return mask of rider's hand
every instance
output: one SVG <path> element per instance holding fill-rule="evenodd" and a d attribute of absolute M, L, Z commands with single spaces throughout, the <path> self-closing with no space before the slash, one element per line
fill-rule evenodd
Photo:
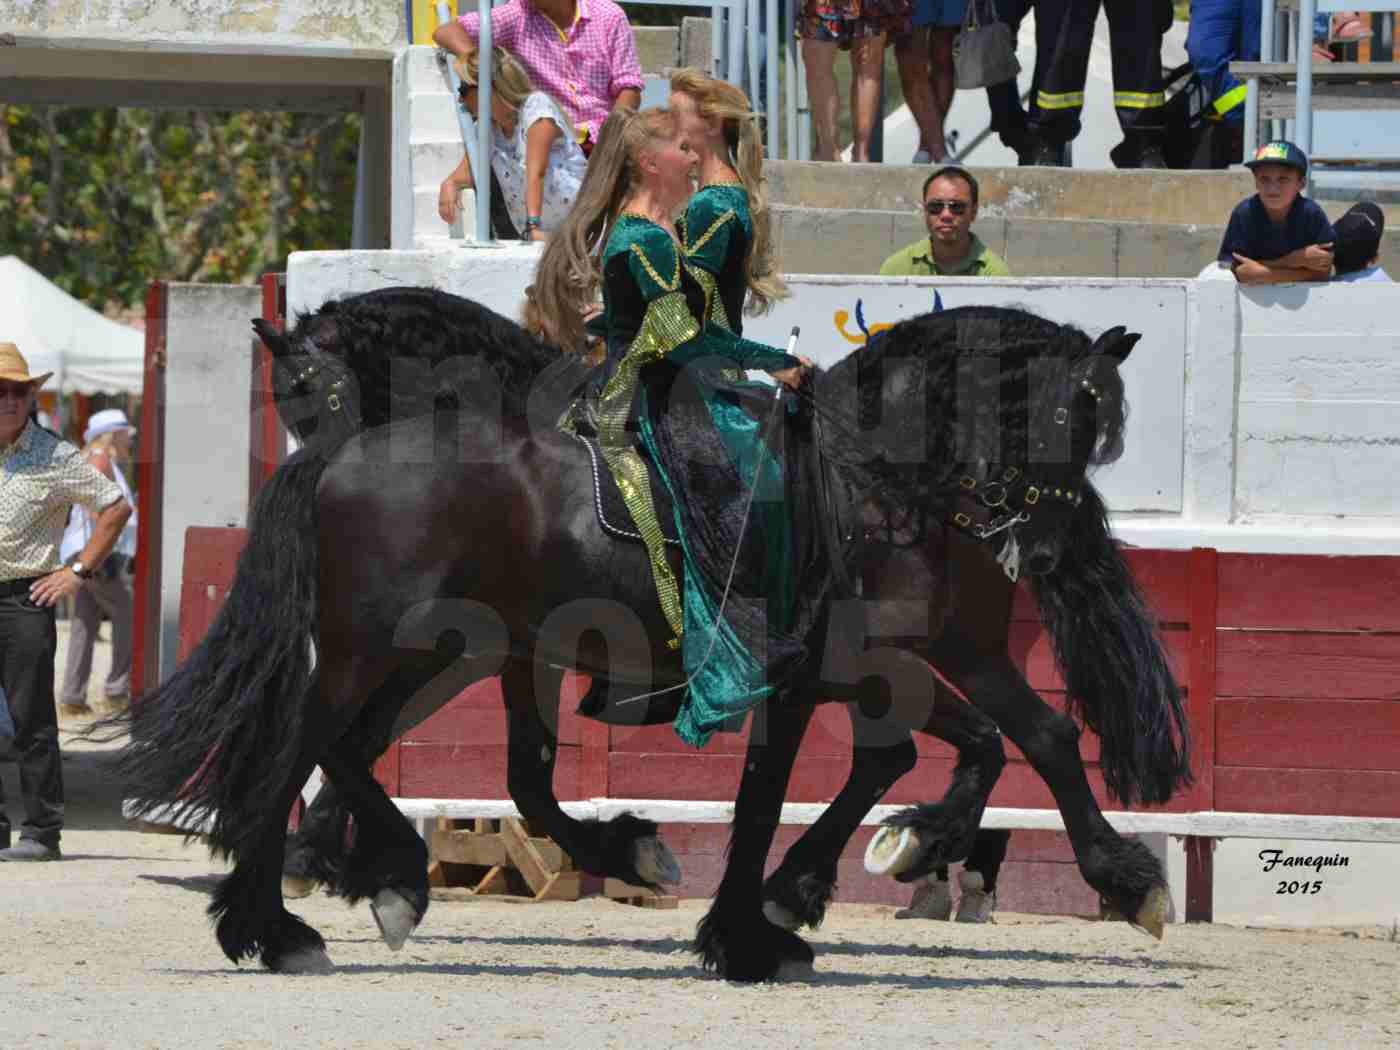
<path fill-rule="evenodd" d="M 801 363 L 801 365 L 775 371 L 770 373 L 775 380 L 793 389 L 799 386 L 805 373 L 813 367 L 813 361 L 801 355 L 794 355 Z"/>

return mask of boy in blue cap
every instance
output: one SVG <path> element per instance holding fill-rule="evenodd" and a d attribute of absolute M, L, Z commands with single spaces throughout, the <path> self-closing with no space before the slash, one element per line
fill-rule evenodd
<path fill-rule="evenodd" d="M 1257 194 L 1237 205 L 1232 214 L 1217 257 L 1221 265 L 1232 269 L 1238 283 L 1254 285 L 1307 281 L 1328 281 L 1331 272 L 1334 232 L 1323 210 L 1316 202 L 1302 195 L 1309 163 L 1303 151 L 1291 142 L 1276 140 L 1261 145 L 1246 165 L 1254 174 Z"/>

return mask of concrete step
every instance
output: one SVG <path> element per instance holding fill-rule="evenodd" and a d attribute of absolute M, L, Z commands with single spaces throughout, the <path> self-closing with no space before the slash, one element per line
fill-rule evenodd
<path fill-rule="evenodd" d="M 411 147 L 411 179 L 415 190 L 429 186 L 436 192 L 437 187 L 461 162 L 464 152 L 464 147 L 461 138 L 453 140 L 414 143 Z"/>
<path fill-rule="evenodd" d="M 1224 233 L 1224 224 L 1188 224 L 1115 220 L 1057 219 L 1020 216 L 989 216 L 984 213 L 973 229 L 989 248 L 1004 257 L 1014 276 L 1115 277 L 1194 277 L 1214 258 Z M 786 272 L 874 274 L 888 255 L 928 234 L 918 214 L 903 210 L 802 208 L 782 206 L 773 209 L 775 246 L 780 267 Z M 1381 250 L 1382 261 L 1400 259 L 1400 228 L 1387 231 Z"/>
<path fill-rule="evenodd" d="M 990 167 L 970 169 L 979 181 L 982 216 L 995 217 L 1136 221 L 1186 224 L 1203 221 L 1223 223 L 1239 200 L 1255 192 L 1249 171 L 1099 171 L 1053 168 Z M 934 168 L 926 165 L 868 164 L 829 164 L 781 160 L 767 163 L 770 199 L 775 204 L 809 207 L 916 212 L 923 182 Z"/>

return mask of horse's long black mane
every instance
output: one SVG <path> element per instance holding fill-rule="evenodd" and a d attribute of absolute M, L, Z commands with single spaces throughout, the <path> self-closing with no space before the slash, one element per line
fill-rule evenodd
<path fill-rule="evenodd" d="M 355 382 L 365 429 L 444 408 L 477 407 L 519 419 L 541 409 L 541 395 L 561 405 L 586 377 L 589 364 L 582 358 L 534 338 L 520 326 L 477 302 L 432 288 L 396 287 L 330 300 L 313 313 L 301 313 L 288 337 L 295 350 L 320 359 L 330 356 Z"/>
<path fill-rule="evenodd" d="M 926 501 L 948 487 L 955 472 L 980 458 L 996 463 L 1025 465 L 1035 459 L 1030 435 L 1041 430 L 1042 414 L 1070 404 L 1071 374 L 1094 353 L 1090 338 L 1074 326 L 1058 324 L 1019 309 L 977 306 L 931 313 L 897 324 L 817 377 L 814 396 L 819 415 L 829 424 L 822 448 L 832 460 L 867 480 L 862 487 L 879 489 L 887 499 L 899 490 L 916 492 Z M 1071 426 L 1091 426 L 1096 434 L 1090 465 L 1110 462 L 1120 456 L 1127 409 L 1121 377 L 1112 369 L 1100 373 L 1095 418 L 1072 418 Z"/>

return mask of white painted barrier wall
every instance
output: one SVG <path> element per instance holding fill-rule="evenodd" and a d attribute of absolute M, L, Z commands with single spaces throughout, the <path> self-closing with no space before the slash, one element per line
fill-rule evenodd
<path fill-rule="evenodd" d="M 1400 474 L 1400 285 L 1313 285 L 1244 290 L 1227 281 L 1120 279 L 920 279 L 796 275 L 788 278 L 794 295 L 766 317 L 749 321 L 745 334 L 782 346 L 793 323 L 802 325 L 801 351 L 828 366 L 862 342 L 866 330 L 932 309 L 935 290 L 946 308 L 975 304 L 1019 306 L 1095 334 L 1120 323 L 1144 335 L 1124 369 L 1131 410 L 1124 457 L 1095 478 L 1113 509 L 1116 532 L 1140 546 L 1289 553 L 1400 554 L 1400 493 L 1391 480 Z M 456 246 L 441 251 L 302 253 L 291 256 L 288 279 L 289 308 L 311 309 L 327 298 L 398 284 L 429 284 L 475 299 L 508 316 L 515 316 L 538 255 L 538 248 Z"/>
<path fill-rule="evenodd" d="M 261 314 L 261 292 L 257 286 L 173 284 L 168 288 L 167 347 L 159 654 L 158 669 L 162 680 L 175 671 L 178 646 L 178 623 L 185 534 L 189 526 L 240 526 L 245 525 L 249 484 L 251 375 L 254 343 L 249 321 Z"/>

